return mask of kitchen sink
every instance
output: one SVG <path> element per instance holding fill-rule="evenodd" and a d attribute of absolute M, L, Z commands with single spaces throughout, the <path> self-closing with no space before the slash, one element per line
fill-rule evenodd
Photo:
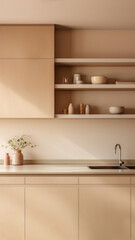
<path fill-rule="evenodd" d="M 131 167 L 119 166 L 89 166 L 90 169 L 104 169 L 102 170 L 107 169 L 127 169 Z M 133 167 L 133 166 L 132 165 L 132 167 Z M 134 168 L 135 170 L 135 167 Z"/>
<path fill-rule="evenodd" d="M 135 169 L 135 166 L 127 166 L 128 169 Z"/>

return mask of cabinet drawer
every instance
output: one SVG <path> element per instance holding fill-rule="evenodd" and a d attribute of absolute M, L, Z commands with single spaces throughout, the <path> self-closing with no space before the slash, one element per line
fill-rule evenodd
<path fill-rule="evenodd" d="M 18 26 L 14 26 L 10 25 L 12 26 L 0 26 L 0 58 L 54 58 L 54 26 L 40 26 L 36 25 Z"/>
<path fill-rule="evenodd" d="M 98 184 L 101 185 L 99 184 L 103 185 L 116 184 L 130 184 L 130 177 L 115 177 L 115 176 L 110 177 L 106 176 L 108 177 L 104 176 L 106 177 L 102 176 L 104 177 L 99 176 L 101 177 L 95 177 L 91 176 L 93 177 L 79 177 L 79 184 L 96 184 L 94 185 Z"/>
<path fill-rule="evenodd" d="M 12 177 L 0 177 L 0 185 L 6 184 L 5 185 L 7 184 L 10 185 L 15 184 L 16 185 L 20 184 L 24 184 L 24 177 L 14 177 L 10 176 Z"/>
<path fill-rule="evenodd" d="M 26 184 L 40 184 L 38 185 L 47 184 L 54 185 L 57 184 L 55 185 L 59 184 L 57 185 L 61 184 L 63 185 L 78 184 L 78 177 L 55 177 L 49 176 L 51 177 L 26 177 Z"/>

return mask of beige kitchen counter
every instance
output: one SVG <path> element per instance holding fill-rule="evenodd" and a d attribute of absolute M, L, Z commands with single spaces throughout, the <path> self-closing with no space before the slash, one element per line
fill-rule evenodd
<path fill-rule="evenodd" d="M 0 165 L 0 175 L 15 175 L 13 174 L 19 175 L 23 175 L 28 174 L 32 175 L 36 174 L 41 175 L 53 175 L 57 174 L 82 175 L 84 174 L 89 175 L 128 175 L 135 174 L 135 170 L 126 169 L 122 170 L 114 169 L 96 170 L 90 169 L 90 168 L 86 166 L 82 166 L 68 165 L 67 166 L 63 165 L 37 165 L 31 164 L 33 165 L 14 166 L 8 166 Z"/>

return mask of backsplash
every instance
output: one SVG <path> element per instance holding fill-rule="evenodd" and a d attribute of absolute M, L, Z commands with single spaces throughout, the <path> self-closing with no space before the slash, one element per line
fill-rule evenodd
<path fill-rule="evenodd" d="M 36 160 L 54 160 L 73 159 L 75 160 L 82 159 L 86 160 L 91 159 L 117 159 L 117 155 L 115 155 L 114 149 L 115 143 L 120 143 L 122 147 L 122 159 L 135 159 L 135 120 L 100 120 L 96 119 L 90 120 L 68 120 L 46 119 L 0 119 L 0 145 L 6 142 L 7 140 L 15 135 L 27 134 L 31 136 L 33 143 L 37 145 L 37 147 L 33 149 L 29 148 L 23 151 L 25 159 Z M 0 159 L 3 159 L 5 152 L 13 153 L 8 149 L 0 148 Z"/>

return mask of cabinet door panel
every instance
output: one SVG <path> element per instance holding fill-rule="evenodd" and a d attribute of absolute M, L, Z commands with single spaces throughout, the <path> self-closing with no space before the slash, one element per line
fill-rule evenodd
<path fill-rule="evenodd" d="M 24 188 L 22 187 L 13 187 L 9 186 L 11 187 L 0 187 L 0 239 L 3 240 L 24 240 Z"/>
<path fill-rule="evenodd" d="M 9 25 L 11 26 L 0 26 L 0 58 L 54 58 L 54 26 L 41 26 L 31 25 L 23 26 L 17 25 L 19 26 L 15 26 Z"/>
<path fill-rule="evenodd" d="M 0 118 L 49 118 L 54 117 L 54 61 L 50 59 L 51 60 L 43 59 L 45 60 L 37 59 L 0 59 Z"/>
<path fill-rule="evenodd" d="M 26 240 L 36 240 L 38 239 L 43 240 L 72 240 L 78 240 L 78 189 L 75 187 L 27 187 L 26 194 Z"/>
<path fill-rule="evenodd" d="M 89 239 L 99 240 L 103 239 L 104 240 L 130 240 L 130 187 L 80 187 L 79 194 L 79 234 L 80 240 L 91 240 Z"/>
<path fill-rule="evenodd" d="M 135 240 L 135 187 L 132 187 L 131 190 L 131 236 L 132 236 L 131 240 Z"/>
<path fill-rule="evenodd" d="M 135 177 L 131 177 L 131 184 L 135 184 Z"/>

